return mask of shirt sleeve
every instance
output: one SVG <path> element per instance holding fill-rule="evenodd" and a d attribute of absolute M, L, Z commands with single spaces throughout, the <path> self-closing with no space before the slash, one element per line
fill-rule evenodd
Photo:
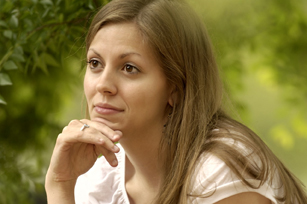
<path fill-rule="evenodd" d="M 189 197 L 189 203 L 196 204 L 211 204 L 219 201 L 226 198 L 240 193 L 249 192 L 254 192 L 258 193 L 271 200 L 271 204 L 279 204 L 276 200 L 274 196 L 276 193 L 274 189 L 266 182 L 258 189 L 254 189 L 247 186 L 242 182 L 222 160 L 215 156 L 210 154 L 202 158 L 196 170 L 194 178 L 192 182 L 191 187 L 192 191 Z M 260 181 L 253 179 L 247 179 L 251 184 L 258 185 Z"/>

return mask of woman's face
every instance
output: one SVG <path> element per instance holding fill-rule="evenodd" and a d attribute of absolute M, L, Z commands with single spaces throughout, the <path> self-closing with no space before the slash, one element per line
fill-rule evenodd
<path fill-rule="evenodd" d="M 148 133 L 156 128 L 162 131 L 163 125 L 166 121 L 166 115 L 165 111 L 168 103 L 172 104 L 170 100 L 171 90 L 168 84 L 165 76 L 158 62 L 154 53 L 150 47 L 143 39 L 134 23 L 120 23 L 116 24 L 108 24 L 98 31 L 91 44 L 87 56 L 88 63 L 84 81 L 84 89 L 87 100 L 91 120 L 97 121 L 105 124 L 114 130 L 121 130 L 125 134 L 131 133 L 135 134 L 144 132 Z"/>

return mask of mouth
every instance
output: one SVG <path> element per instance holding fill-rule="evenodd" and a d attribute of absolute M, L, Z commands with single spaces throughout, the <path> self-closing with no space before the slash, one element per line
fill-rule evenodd
<path fill-rule="evenodd" d="M 98 114 L 105 115 L 110 115 L 118 113 L 125 111 L 124 110 L 115 106 L 109 105 L 111 104 L 103 103 L 99 103 L 94 105 L 94 109 Z"/>

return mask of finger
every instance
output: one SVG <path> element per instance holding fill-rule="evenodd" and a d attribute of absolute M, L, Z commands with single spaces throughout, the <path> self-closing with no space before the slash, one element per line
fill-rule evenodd
<path fill-rule="evenodd" d="M 91 121 L 86 119 L 82 119 L 81 122 L 87 124 L 96 129 L 106 136 L 114 142 L 118 142 L 119 140 L 122 136 L 122 132 L 118 130 L 114 130 L 109 127 L 106 125 L 102 123 L 94 121 Z"/>
<path fill-rule="evenodd" d="M 120 137 L 119 136 L 115 137 L 115 141 L 113 141 L 94 127 L 93 127 L 96 123 L 91 121 L 83 119 L 82 121 L 76 120 L 72 120 L 66 128 L 64 128 L 62 133 L 65 133 L 64 137 L 66 138 L 62 139 L 63 136 L 58 140 L 70 143 L 75 143 L 77 142 L 95 144 L 100 145 L 109 150 L 110 151 L 115 152 L 115 153 L 119 151 L 119 148 L 113 143 L 118 141 Z M 90 127 L 82 128 L 84 124 L 88 124 L 89 126 Z M 120 135 L 122 133 L 117 131 L 116 135 Z M 109 127 L 105 126 L 106 129 L 110 129 Z M 115 133 L 116 132 L 112 130 L 112 132 L 114 132 Z"/>
<path fill-rule="evenodd" d="M 95 146 L 98 154 L 104 156 L 107 161 L 111 166 L 116 167 L 118 165 L 118 161 L 115 154 L 114 153 L 114 152 L 109 151 L 105 149 L 100 146 Z"/>
<path fill-rule="evenodd" d="M 118 142 L 122 137 L 122 135 L 123 135 L 121 131 L 117 130 L 115 130 L 115 134 L 116 133 L 113 137 L 112 141 L 114 142 Z"/>
<path fill-rule="evenodd" d="M 84 143 L 88 143 L 102 146 L 106 149 L 113 152 L 119 152 L 119 148 L 115 145 L 113 141 L 112 141 L 107 137 L 99 131 L 91 126 L 81 130 L 81 128 L 83 124 L 79 121 L 74 121 L 70 123 L 70 125 L 64 130 L 66 131 L 62 133 L 65 133 L 64 137 L 66 137 L 66 142 L 74 143 L 79 142 Z"/>
<path fill-rule="evenodd" d="M 103 135 L 101 135 L 100 146 L 101 147 L 105 148 L 105 149 L 114 153 L 116 153 L 120 151 L 119 147 L 115 144 L 110 139 Z"/>
<path fill-rule="evenodd" d="M 96 145 L 100 145 L 106 142 L 102 141 L 101 142 L 102 138 L 100 136 L 96 136 L 92 135 L 84 136 L 82 132 L 78 130 L 79 131 L 72 131 L 68 130 L 71 129 L 68 127 L 66 131 L 58 135 L 56 142 L 57 146 L 66 146 L 66 144 L 69 144 L 69 148 L 72 144 L 77 143 L 84 143 Z"/>
<path fill-rule="evenodd" d="M 68 125 L 68 126 L 82 123 L 78 120 L 74 119 L 75 120 L 71 120 Z"/>

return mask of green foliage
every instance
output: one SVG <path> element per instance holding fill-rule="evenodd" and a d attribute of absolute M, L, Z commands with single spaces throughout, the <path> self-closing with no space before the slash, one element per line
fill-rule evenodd
<path fill-rule="evenodd" d="M 104 1 L 91 0 L 0 0 L 0 124 L 0 203 L 39 203 L 40 199 L 45 204 L 43 183 L 52 147 L 56 137 L 63 127 L 60 119 L 63 115 L 63 108 L 67 102 L 67 98 L 73 98 L 77 87 L 81 87 L 80 71 L 84 63 L 84 39 L 93 13 L 103 5 Z M 44 158 L 44 153 L 48 149 L 48 157 Z"/>
<path fill-rule="evenodd" d="M 204 19 L 216 49 L 217 56 L 226 88 L 234 105 L 234 109 L 239 111 L 244 123 L 256 131 L 277 155 L 293 172 L 307 183 L 306 167 L 307 145 L 306 141 L 307 137 L 307 109 L 306 105 L 307 97 L 307 36 L 307 2 L 302 0 L 292 1 L 283 0 L 255 1 L 234 0 L 230 1 L 220 0 L 211 1 L 207 0 L 191 0 L 189 1 Z"/>
<path fill-rule="evenodd" d="M 209 28 L 213 30 L 214 40 L 219 49 L 220 63 L 226 80 L 236 77 L 239 83 L 248 68 L 255 70 L 264 69 L 268 69 L 274 76 L 273 80 L 277 82 L 280 86 L 290 85 L 300 88 L 300 93 L 307 99 L 307 87 L 303 85 L 307 84 L 307 60 L 306 56 L 307 50 L 307 40 L 306 36 L 307 28 L 307 22 L 306 7 L 304 7 L 304 1 L 270 0 L 272 1 L 241 1 L 229 2 L 224 8 L 223 13 L 218 16 L 219 20 L 215 19 L 209 24 Z M 230 87 L 235 93 L 239 85 Z M 297 93 L 295 91 L 292 99 L 296 98 Z M 241 7 L 235 8 L 239 3 Z"/>
<path fill-rule="evenodd" d="M 10 77 L 6 74 L 9 70 L 13 70 L 18 68 L 25 73 L 33 73 L 38 69 L 48 75 L 48 67 L 59 68 L 61 64 L 65 52 L 73 51 L 76 52 L 82 45 L 89 19 L 95 8 L 101 7 L 100 3 L 89 0 L 84 1 L 70 0 L 43 0 L 39 1 L 35 0 L 0 0 L 0 32 L 1 36 L 0 41 L 1 45 L 0 50 L 0 71 L 3 75 L 0 75 L 0 81 L 10 81 Z M 1 86 L 9 84 L 0 84 Z"/>

